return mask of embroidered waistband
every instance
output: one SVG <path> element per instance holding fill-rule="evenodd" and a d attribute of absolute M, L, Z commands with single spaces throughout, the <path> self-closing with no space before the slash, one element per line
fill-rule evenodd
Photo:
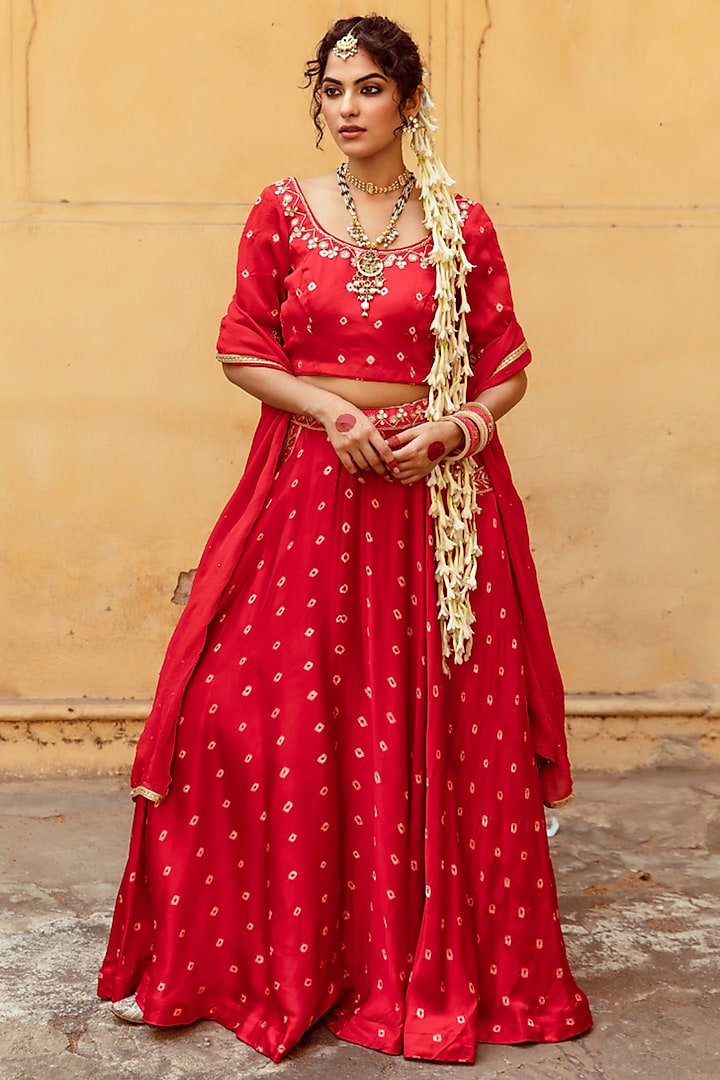
<path fill-rule="evenodd" d="M 427 400 L 421 399 L 417 401 L 397 406 L 391 406 L 362 410 L 379 431 L 390 431 L 403 430 L 407 428 L 424 422 L 426 418 Z M 293 414 L 290 418 L 290 423 L 307 429 L 321 431 L 325 430 L 323 424 L 315 418 L 300 414 Z"/>

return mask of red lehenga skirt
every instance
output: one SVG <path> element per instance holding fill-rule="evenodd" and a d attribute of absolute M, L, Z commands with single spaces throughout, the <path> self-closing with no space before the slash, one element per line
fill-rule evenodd
<path fill-rule="evenodd" d="M 203 651 L 183 697 L 169 796 L 157 806 L 138 798 L 129 859 L 119 894 L 98 993 L 116 1000 L 134 992 L 149 1024 L 176 1025 L 212 1017 L 277 1062 L 320 1017 L 341 1038 L 396 1055 L 463 1062 L 474 1061 L 477 1042 L 562 1041 L 592 1026 L 588 1003 L 570 974 L 561 933 L 538 772 L 529 732 L 518 607 L 493 491 L 479 493 L 478 536 L 481 552 L 473 658 L 446 676 L 441 669 L 427 488 L 422 483 L 405 487 L 370 473 L 354 480 L 343 470 L 323 432 L 292 422 L 269 496 L 222 596 Z"/>

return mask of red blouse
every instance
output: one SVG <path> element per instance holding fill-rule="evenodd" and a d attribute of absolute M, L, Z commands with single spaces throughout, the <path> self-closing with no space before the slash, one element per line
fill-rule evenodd
<path fill-rule="evenodd" d="M 296 179 L 290 177 L 264 189 L 249 214 L 239 247 L 236 291 L 221 325 L 217 348 L 220 361 L 242 363 L 253 357 L 264 366 L 288 368 L 296 375 L 316 374 L 366 380 L 419 384 L 425 380 L 433 363 L 434 343 L 431 325 L 435 311 L 435 269 L 431 262 L 432 241 L 429 236 L 414 245 L 383 251 L 385 287 L 370 302 L 369 316 L 363 317 L 359 298 L 349 287 L 355 273 L 354 258 L 359 246 L 326 232 L 315 218 Z M 519 357 L 517 341 L 522 341 L 523 367 L 531 357 L 515 319 L 508 275 L 493 225 L 481 205 L 457 195 L 465 239 L 465 251 L 473 267 L 466 284 L 470 311 L 467 316 L 471 355 L 477 359 L 490 343 L 502 338 L 513 343 L 512 353 L 498 359 L 511 364 Z M 285 364 L 277 360 L 278 344 L 285 354 Z"/>

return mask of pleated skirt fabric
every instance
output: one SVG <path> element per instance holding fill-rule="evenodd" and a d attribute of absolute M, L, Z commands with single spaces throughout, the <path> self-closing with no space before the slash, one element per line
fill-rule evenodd
<path fill-rule="evenodd" d="M 537 768 L 530 738 L 524 681 L 522 635 L 513 580 L 492 490 L 481 491 L 477 525 L 480 550 L 473 657 L 446 676 L 441 668 L 427 487 L 420 483 L 405 487 L 370 473 L 356 479 L 344 472 L 323 432 L 292 423 L 271 491 L 221 599 L 202 655 L 183 698 L 169 796 L 156 807 L 140 797 L 98 993 L 113 1000 L 135 993 L 149 1024 L 177 1025 L 214 1018 L 260 1052 L 279 1062 L 320 1017 L 343 1039 L 393 1054 L 460 1062 L 474 1061 L 478 1042 L 562 1041 L 592 1026 L 588 1004 L 569 971 L 561 930 Z"/>

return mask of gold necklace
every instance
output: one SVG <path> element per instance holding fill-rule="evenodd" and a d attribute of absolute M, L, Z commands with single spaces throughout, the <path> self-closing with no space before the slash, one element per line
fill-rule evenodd
<path fill-rule="evenodd" d="M 407 168 L 390 184 L 383 186 L 377 185 L 370 181 L 364 181 L 354 176 L 346 165 L 345 176 L 347 180 L 352 186 L 365 193 L 370 195 L 385 194 L 403 189 L 411 177 L 415 179 Z"/>
<path fill-rule="evenodd" d="M 351 219 L 348 231 L 351 238 L 362 250 L 353 256 L 354 278 L 347 285 L 348 291 L 356 293 L 360 302 L 362 316 L 367 318 L 371 299 L 385 289 L 384 266 L 377 249 L 383 247 L 388 247 L 398 236 L 396 224 L 414 188 L 415 179 L 411 173 L 392 211 L 388 224 L 380 235 L 374 240 L 370 240 L 362 226 L 347 182 L 348 164 L 344 163 L 337 168 L 337 175 L 340 192 Z"/>

